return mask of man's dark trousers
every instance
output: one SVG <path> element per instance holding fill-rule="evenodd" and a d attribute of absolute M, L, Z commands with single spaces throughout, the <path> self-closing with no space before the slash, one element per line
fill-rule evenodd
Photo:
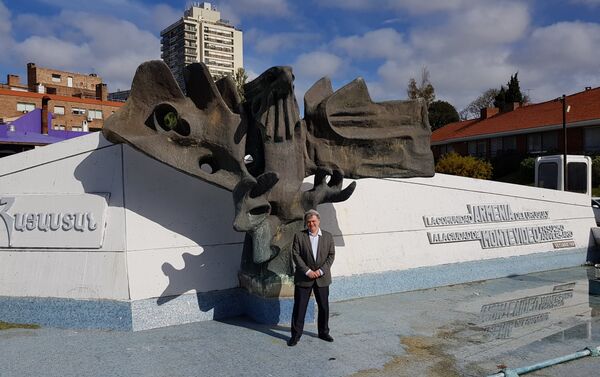
<path fill-rule="evenodd" d="M 296 285 L 294 292 L 294 304 L 292 316 L 291 333 L 292 337 L 298 339 L 302 336 L 307 308 L 310 298 L 311 291 L 313 291 L 318 308 L 318 335 L 321 336 L 328 335 L 329 333 L 328 321 L 329 317 L 329 304 L 328 300 L 329 290 L 329 286 L 319 287 L 316 283 L 311 287 L 304 287 Z"/>

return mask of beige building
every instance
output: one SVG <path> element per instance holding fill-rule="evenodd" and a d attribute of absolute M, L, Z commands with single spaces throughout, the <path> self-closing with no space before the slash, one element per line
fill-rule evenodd
<path fill-rule="evenodd" d="M 33 92 L 51 94 L 66 96 L 73 96 L 83 98 L 91 98 L 105 100 L 107 95 L 106 84 L 102 84 L 102 78 L 93 73 L 87 74 L 83 74 L 58 70 L 49 68 L 39 67 L 34 63 L 27 63 L 27 75 L 28 91 Z"/>
<path fill-rule="evenodd" d="M 170 68 L 181 88 L 184 88 L 183 70 L 186 65 L 196 62 L 202 62 L 206 64 L 214 78 L 226 75 L 233 75 L 238 69 L 243 67 L 243 33 L 221 18 L 220 12 L 209 3 L 195 3 L 184 12 L 184 16 L 176 22 L 161 31 L 161 57 Z"/>

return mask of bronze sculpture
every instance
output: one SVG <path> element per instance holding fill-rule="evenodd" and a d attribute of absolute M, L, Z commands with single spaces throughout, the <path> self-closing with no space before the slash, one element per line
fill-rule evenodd
<path fill-rule="evenodd" d="M 334 93 L 328 79 L 320 79 L 305 95 L 305 118 L 301 119 L 294 94 L 293 77 L 291 67 L 272 67 L 244 86 L 245 101 L 241 101 L 232 79 L 227 76 L 214 82 L 206 66 L 201 63 L 190 64 L 185 71 L 186 94 L 179 88 L 168 67 L 161 61 L 149 61 L 139 67 L 133 80 L 131 94 L 126 104 L 106 121 L 103 132 L 107 139 L 116 143 L 126 143 L 146 154 L 174 168 L 232 192 L 235 206 L 234 229 L 246 233 L 240 276 L 241 285 L 253 292 L 266 296 L 278 295 L 292 273 L 291 246 L 293 234 L 303 227 L 302 217 L 305 211 L 321 204 L 344 201 L 351 196 L 356 186 L 355 181 L 343 189 L 343 178 L 434 176 L 433 157 L 429 146 L 431 130 L 428 123 L 426 104 L 421 100 L 372 103 L 363 79 L 359 78 Z M 302 191 L 301 186 L 305 178 L 314 174 L 314 185 L 310 190 Z"/>

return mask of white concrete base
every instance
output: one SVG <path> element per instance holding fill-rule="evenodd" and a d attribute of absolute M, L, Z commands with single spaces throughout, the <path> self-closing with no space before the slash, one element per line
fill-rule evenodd
<path fill-rule="evenodd" d="M 0 198 L 27 194 L 48 195 L 109 193 L 104 237 L 100 248 L 91 249 L 74 245 L 70 248 L 0 248 L 0 299 L 20 300 L 27 297 L 88 302 L 103 300 L 138 308 L 156 306 L 154 313 L 164 313 L 160 298 L 212 295 L 235 290 L 242 249 L 243 235 L 232 230 L 233 212 L 231 193 L 176 171 L 126 146 L 110 144 L 98 133 L 0 159 Z M 392 273 L 442 266 L 458 266 L 466 262 L 481 265 L 519 258 L 552 259 L 554 255 L 579 255 L 560 259 L 564 265 L 548 266 L 556 268 L 567 267 L 586 259 L 594 244 L 590 231 L 595 223 L 588 196 L 583 195 L 438 174 L 432 178 L 396 179 L 363 179 L 358 181 L 356 191 L 347 202 L 319 206 L 323 227 L 334 234 L 337 245 L 333 288 L 337 285 L 353 288 L 337 295 L 338 299 L 362 296 L 382 292 L 351 281 L 362 282 L 374 278 L 388 279 Z M 512 213 L 547 213 L 543 219 L 496 222 L 490 214 L 490 222 L 427 227 L 425 217 L 465 216 L 469 206 L 492 205 L 491 209 L 509 208 Z M 503 232 L 513 228 L 503 247 L 484 248 L 481 240 L 431 244 L 432 233 Z M 524 229 L 532 235 L 539 229 L 550 229 L 549 234 L 565 239 L 518 245 L 514 229 Z M 191 306 L 204 314 L 190 317 L 197 320 L 214 318 L 209 309 Z M 171 320 L 155 319 L 155 323 L 174 324 Z M 476 278 L 499 277 L 481 272 Z"/>

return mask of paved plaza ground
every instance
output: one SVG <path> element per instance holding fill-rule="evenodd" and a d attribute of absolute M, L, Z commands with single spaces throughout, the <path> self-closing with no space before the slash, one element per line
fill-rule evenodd
<path fill-rule="evenodd" d="M 335 341 L 329 344 L 317 338 L 315 325 L 310 325 L 297 346 L 288 348 L 289 326 L 260 326 L 245 318 L 197 323 L 137 332 L 124 332 L 44 328 L 38 329 L 13 329 L 0 331 L 1 376 L 262 376 L 487 376 L 504 367 L 519 367 L 600 345 L 600 286 L 600 271 L 592 267 L 579 267 L 445 287 L 333 303 L 330 324 Z M 597 376 L 600 372 L 600 358 L 589 357 L 532 373 L 527 376 Z"/>

